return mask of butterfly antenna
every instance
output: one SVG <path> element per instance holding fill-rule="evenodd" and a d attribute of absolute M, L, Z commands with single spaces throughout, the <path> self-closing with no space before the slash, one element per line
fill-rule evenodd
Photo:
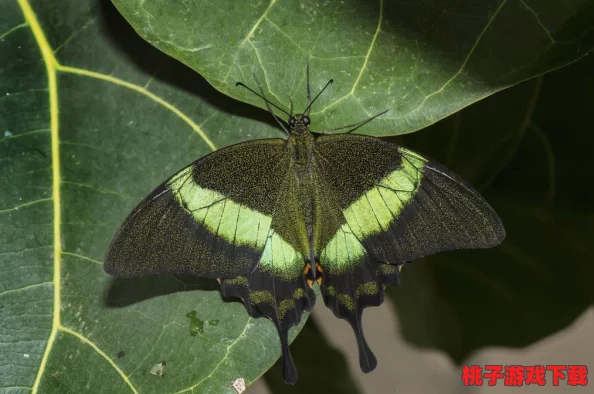
<path fill-rule="evenodd" d="M 330 79 L 323 88 L 309 104 L 305 110 L 304 113 L 308 115 L 309 117 L 309 112 L 311 107 L 313 104 L 317 99 L 324 91 L 329 85 L 333 83 L 333 79 Z"/>
<path fill-rule="evenodd" d="M 357 123 L 339 127 L 337 128 L 327 130 L 320 132 L 323 134 L 330 132 L 348 128 L 352 128 L 351 129 L 345 133 L 350 133 L 354 131 L 358 128 L 369 122 L 374 119 L 388 112 L 390 110 L 385 110 L 369 118 L 364 120 Z"/>
<path fill-rule="evenodd" d="M 251 92 L 264 100 L 266 104 L 268 110 L 287 135 L 290 135 L 290 133 L 287 129 L 284 124 L 274 113 L 271 107 L 272 106 L 278 109 L 290 117 L 293 116 L 284 110 L 268 100 L 265 96 L 264 92 L 262 88 L 258 82 L 259 89 L 260 87 L 261 95 L 241 82 L 237 82 L 235 86 L 240 86 L 246 88 Z M 257 81 L 255 74 L 254 77 Z"/>
<path fill-rule="evenodd" d="M 291 117 L 293 114 L 293 101 L 291 96 L 289 96 L 290 106 L 290 112 L 289 116 Z"/>
<path fill-rule="evenodd" d="M 264 100 L 267 104 L 272 106 L 278 109 L 287 115 L 290 116 L 290 114 L 288 113 L 283 109 L 268 100 L 264 95 L 262 88 L 260 87 L 262 94 L 260 94 L 255 91 L 241 82 L 237 82 L 235 86 L 240 86 L 245 88 L 249 90 L 251 92 Z"/>
<path fill-rule="evenodd" d="M 311 99 L 310 80 L 310 75 L 309 58 L 306 58 L 306 74 L 307 94 L 307 107 L 308 109 L 311 105 Z M 309 116 L 309 113 L 306 114 Z"/>

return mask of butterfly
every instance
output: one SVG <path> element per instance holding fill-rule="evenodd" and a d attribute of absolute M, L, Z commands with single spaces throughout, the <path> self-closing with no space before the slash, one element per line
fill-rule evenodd
<path fill-rule="evenodd" d="M 463 248 L 489 248 L 501 243 L 506 234 L 498 215 L 474 189 L 446 168 L 416 152 L 377 138 L 349 133 L 385 112 L 358 123 L 317 134 L 311 132 L 310 108 L 331 81 L 311 100 L 308 64 L 307 69 L 307 108 L 300 114 L 293 114 L 293 104 L 288 112 L 266 99 L 263 89 L 260 94 L 243 84 L 238 83 L 263 99 L 269 111 L 285 132 L 288 138 L 263 139 L 236 144 L 214 152 L 190 164 L 160 185 L 133 210 L 120 227 L 110 245 L 105 258 L 105 272 L 121 278 L 154 274 L 186 274 L 218 279 L 222 295 L 241 298 L 250 317 L 267 317 L 277 326 L 281 342 L 284 380 L 289 384 L 297 383 L 297 371 L 289 350 L 288 329 L 300 322 L 303 312 L 313 309 L 316 297 L 312 287 L 317 283 L 326 305 L 339 318 L 345 319 L 353 328 L 358 346 L 360 366 L 364 372 L 372 371 L 378 363 L 364 336 L 362 326 L 362 309 L 383 303 L 385 285 L 398 283 L 402 264 L 442 251 Z M 273 113 L 272 106 L 289 115 L 286 124 Z M 350 127 L 350 132 L 338 134 L 329 132 Z"/>

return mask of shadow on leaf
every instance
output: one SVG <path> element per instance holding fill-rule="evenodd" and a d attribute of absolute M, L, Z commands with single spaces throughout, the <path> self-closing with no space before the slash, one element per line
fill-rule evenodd
<path fill-rule="evenodd" d="M 105 306 L 109 308 L 115 308 L 128 306 L 148 299 L 178 292 L 193 291 L 197 290 L 208 291 L 218 291 L 219 287 L 217 281 L 212 279 L 206 279 L 188 275 L 153 275 L 135 278 L 113 278 L 109 286 L 105 299 Z"/>
<path fill-rule="evenodd" d="M 100 28 L 112 41 L 115 47 L 120 48 L 124 56 L 128 57 L 136 66 L 148 75 L 153 75 L 157 79 L 200 98 L 220 110 L 236 116 L 256 120 L 273 126 L 277 126 L 270 114 L 266 111 L 234 99 L 218 91 L 213 87 L 199 74 L 190 68 L 156 48 L 140 37 L 122 16 L 111 2 L 98 0 L 97 2 Z M 254 85 L 255 81 L 242 81 L 249 85 Z"/>

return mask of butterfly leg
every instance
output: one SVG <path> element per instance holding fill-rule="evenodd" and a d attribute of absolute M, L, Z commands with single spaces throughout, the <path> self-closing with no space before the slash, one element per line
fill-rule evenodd
<path fill-rule="evenodd" d="M 320 133 L 325 134 L 326 134 L 330 132 L 345 129 L 352 129 L 348 131 L 345 133 L 350 133 L 352 132 L 363 125 L 380 116 L 388 112 L 390 110 L 385 110 L 373 116 L 362 121 L 356 123 L 327 130 L 325 130 Z"/>

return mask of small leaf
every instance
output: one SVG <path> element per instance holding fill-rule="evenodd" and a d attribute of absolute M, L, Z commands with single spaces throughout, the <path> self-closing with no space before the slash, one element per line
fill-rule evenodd
<path fill-rule="evenodd" d="M 318 131 L 358 122 L 386 109 L 391 111 L 360 131 L 377 136 L 397 135 L 421 129 L 497 91 L 569 63 L 587 54 L 594 46 L 594 2 L 590 0 L 544 2 L 515 0 L 500 0 L 455 2 L 440 0 L 416 1 L 306 0 L 234 1 L 185 0 L 173 3 L 160 0 L 114 0 L 115 5 L 140 35 L 158 48 L 201 73 L 215 88 L 226 94 L 264 108 L 263 102 L 252 94 L 234 87 L 237 80 L 255 86 L 254 72 L 273 101 L 289 109 L 289 96 L 293 96 L 298 111 L 305 107 L 305 61 L 310 58 L 313 94 L 332 78 L 336 81 L 320 98 L 311 113 Z"/>

